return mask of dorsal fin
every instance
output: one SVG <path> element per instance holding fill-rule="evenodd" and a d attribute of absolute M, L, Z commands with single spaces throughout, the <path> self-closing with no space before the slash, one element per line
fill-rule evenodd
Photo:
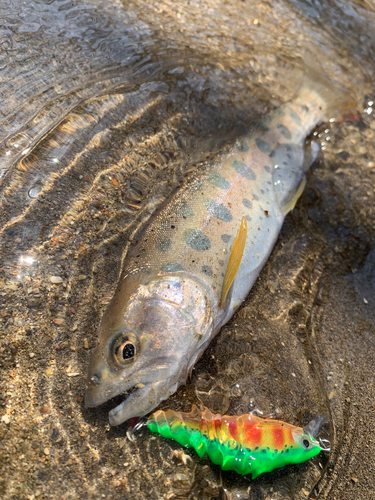
<path fill-rule="evenodd" d="M 234 240 L 226 272 L 224 277 L 221 297 L 220 304 L 220 308 L 224 303 L 226 298 L 237 273 L 241 262 L 245 246 L 247 235 L 247 222 L 245 218 L 246 217 L 242 217 L 240 227 L 236 236 Z"/>

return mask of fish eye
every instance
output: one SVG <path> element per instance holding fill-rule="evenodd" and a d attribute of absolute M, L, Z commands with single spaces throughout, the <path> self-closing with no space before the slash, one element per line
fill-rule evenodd
<path fill-rule="evenodd" d="M 135 347 L 132 343 L 127 341 L 122 344 L 122 345 L 117 347 L 116 350 L 115 355 L 118 357 L 123 357 L 121 358 L 125 360 L 127 359 L 131 359 L 135 354 Z"/>
<path fill-rule="evenodd" d="M 113 347 L 113 355 L 114 359 L 117 364 L 121 365 L 125 364 L 133 359 L 138 353 L 138 341 L 135 335 L 130 333 L 124 335 L 120 335 L 115 341 Z"/>

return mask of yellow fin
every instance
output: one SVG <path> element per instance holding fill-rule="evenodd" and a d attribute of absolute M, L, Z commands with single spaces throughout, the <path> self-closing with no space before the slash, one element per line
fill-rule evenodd
<path fill-rule="evenodd" d="M 286 214 L 292 210 L 293 210 L 306 185 L 306 177 L 304 176 L 297 190 L 287 203 L 286 203 L 282 211 Z"/>
<path fill-rule="evenodd" d="M 246 217 L 242 217 L 240 227 L 236 236 L 233 243 L 232 249 L 227 268 L 224 278 L 220 303 L 220 307 L 223 305 L 239 268 L 242 258 L 245 246 L 247 235 L 247 222 L 245 218 Z"/>

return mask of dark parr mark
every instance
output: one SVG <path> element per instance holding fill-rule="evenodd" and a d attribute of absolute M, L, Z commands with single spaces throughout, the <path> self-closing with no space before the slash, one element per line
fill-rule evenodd
<path fill-rule="evenodd" d="M 202 231 L 194 229 L 189 229 L 184 232 L 184 239 L 187 244 L 194 250 L 203 251 L 210 249 L 211 243 L 209 239 Z"/>
<path fill-rule="evenodd" d="M 231 241 L 231 236 L 227 234 L 223 234 L 222 236 L 221 234 L 221 238 L 224 243 L 229 243 L 230 239 Z"/>
<path fill-rule="evenodd" d="M 258 129 L 263 132 L 267 132 L 269 131 L 269 127 L 265 124 L 264 123 L 260 124 Z"/>
<path fill-rule="evenodd" d="M 233 161 L 232 162 L 232 166 L 235 170 L 235 171 L 248 180 L 252 181 L 256 180 L 256 176 L 254 172 L 246 165 L 243 162 L 235 160 Z"/>
<path fill-rule="evenodd" d="M 228 222 L 232 221 L 233 218 L 231 213 L 228 208 L 224 206 L 224 205 L 214 201 L 215 200 L 209 200 L 204 203 L 204 204 L 210 214 L 221 221 Z"/>
<path fill-rule="evenodd" d="M 301 125 L 301 120 L 299 116 L 294 110 L 291 110 L 290 109 L 289 114 L 294 121 L 299 125 Z"/>
<path fill-rule="evenodd" d="M 252 203 L 251 201 L 247 199 L 243 199 L 242 202 L 245 207 L 249 209 L 253 208 L 252 207 Z"/>
<path fill-rule="evenodd" d="M 203 265 L 202 268 L 202 272 L 208 276 L 212 276 L 213 274 L 213 272 L 210 266 L 206 265 Z"/>
<path fill-rule="evenodd" d="M 279 131 L 282 135 L 283 137 L 289 140 L 293 137 L 292 136 L 288 128 L 283 125 L 284 124 L 278 123 L 276 126 Z"/>
<path fill-rule="evenodd" d="M 208 180 L 217 187 L 221 188 L 226 190 L 230 188 L 230 184 L 228 180 L 220 174 L 216 172 L 211 172 L 208 177 Z"/>
<path fill-rule="evenodd" d="M 175 212 L 177 216 L 178 217 L 189 218 L 193 216 L 194 215 L 193 211 L 191 207 L 188 203 L 182 203 L 182 204 L 176 207 Z"/>
<path fill-rule="evenodd" d="M 203 185 L 202 181 L 198 180 L 196 181 L 194 181 L 191 186 L 190 189 L 194 192 L 202 190 L 203 186 Z"/>
<path fill-rule="evenodd" d="M 172 246 L 172 242 L 169 238 L 165 237 L 161 237 L 163 238 L 158 239 L 156 243 L 158 250 L 164 252 L 169 251 Z"/>
<path fill-rule="evenodd" d="M 249 151 L 249 147 L 246 142 L 246 141 L 242 140 L 244 141 L 239 141 L 237 145 L 237 149 L 242 152 L 246 152 Z"/>
<path fill-rule="evenodd" d="M 256 138 L 255 141 L 257 146 L 260 151 L 266 154 L 268 154 L 270 151 L 270 146 L 267 142 L 260 138 Z"/>
<path fill-rule="evenodd" d="M 184 267 L 177 263 L 167 263 L 162 266 L 162 270 L 165 272 L 171 272 L 184 271 Z"/>

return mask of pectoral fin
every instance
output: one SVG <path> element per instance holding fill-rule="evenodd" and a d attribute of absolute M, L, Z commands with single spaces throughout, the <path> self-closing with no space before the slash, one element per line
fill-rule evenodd
<path fill-rule="evenodd" d="M 247 235 L 247 222 L 245 218 L 246 217 L 242 217 L 241 224 L 233 243 L 232 249 L 227 268 L 224 278 L 220 303 L 220 307 L 223 305 L 230 289 L 237 273 L 241 262 L 245 246 Z"/>
<path fill-rule="evenodd" d="M 290 197 L 282 208 L 283 212 L 286 214 L 292 210 L 293 210 L 306 185 L 306 177 L 304 176 L 297 189 L 295 193 Z"/>

